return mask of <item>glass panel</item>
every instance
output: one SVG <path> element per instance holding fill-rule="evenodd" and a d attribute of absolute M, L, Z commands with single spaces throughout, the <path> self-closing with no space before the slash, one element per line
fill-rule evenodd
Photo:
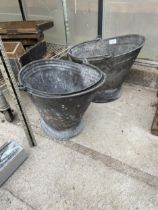
<path fill-rule="evenodd" d="M 156 0 L 132 0 L 134 1 L 128 0 L 107 0 L 103 2 L 105 2 L 104 9 L 104 18 L 103 33 L 104 37 L 108 37 L 112 36 L 125 34 L 132 33 L 136 33 L 144 35 L 146 38 L 146 42 L 144 47 L 142 51 L 141 52 L 140 57 L 145 58 L 156 60 L 158 60 L 158 45 L 157 43 L 158 29 L 157 25 L 158 21 L 158 1 Z"/>
<path fill-rule="evenodd" d="M 45 36 L 45 40 L 46 40 L 49 42 L 61 44 L 65 44 L 65 32 L 63 14 L 62 1 L 56 0 L 23 0 L 23 3 L 25 8 L 26 18 L 29 20 L 44 19 L 49 20 L 53 20 L 54 22 L 54 27 L 44 32 Z"/>
<path fill-rule="evenodd" d="M 68 15 L 69 21 L 69 27 L 70 33 L 68 42 L 71 44 L 78 43 L 86 40 L 93 39 L 97 37 L 97 30 L 98 10 L 98 0 L 85 0 L 67 0 Z"/>
<path fill-rule="evenodd" d="M 1 22 L 4 21 L 22 20 L 22 19 L 19 7 L 18 0 L 1 0 L 0 3 L 0 20 Z"/>

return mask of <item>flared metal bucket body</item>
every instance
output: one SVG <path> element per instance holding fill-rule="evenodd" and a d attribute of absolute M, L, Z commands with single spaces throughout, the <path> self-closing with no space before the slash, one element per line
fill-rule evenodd
<path fill-rule="evenodd" d="M 95 99 L 94 97 L 94 102 L 108 102 L 116 99 L 120 97 L 120 90 L 123 82 L 128 74 L 130 69 L 144 44 L 145 40 L 144 36 L 136 35 L 127 35 L 123 36 L 115 37 L 107 39 L 98 39 L 86 42 L 76 45 L 69 50 L 68 54 L 71 60 L 78 63 L 82 63 L 86 61 L 96 66 L 102 70 L 107 76 L 106 83 L 102 87 L 97 93 Z"/>
<path fill-rule="evenodd" d="M 82 130 L 84 127 L 82 120 L 84 114 L 90 104 L 92 100 L 93 94 L 92 92 L 91 92 L 84 95 L 74 97 L 60 98 L 44 98 L 33 95 L 31 95 L 31 97 L 39 112 L 41 116 L 41 124 L 43 129 L 48 136 L 57 139 L 63 140 L 68 139 L 79 134 Z"/>
<path fill-rule="evenodd" d="M 88 65 L 82 65 L 74 63 L 68 61 L 56 60 L 39 60 L 31 63 L 22 68 L 19 74 L 19 80 L 21 89 L 27 91 L 31 97 L 39 112 L 41 117 L 41 124 L 43 129 L 51 138 L 60 139 L 68 139 L 80 133 L 83 128 L 82 122 L 82 118 L 89 105 L 91 102 L 95 92 L 99 88 L 104 84 L 105 80 L 105 76 L 99 69 L 94 66 Z M 84 74 L 84 78 L 80 75 L 83 70 Z M 88 74 L 92 74 L 90 79 L 88 79 Z M 75 79 L 76 73 L 77 71 L 77 82 Z"/>

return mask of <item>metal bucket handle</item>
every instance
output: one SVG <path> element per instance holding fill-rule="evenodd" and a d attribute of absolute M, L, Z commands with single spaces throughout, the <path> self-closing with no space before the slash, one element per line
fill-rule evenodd
<path fill-rule="evenodd" d="M 101 56 L 99 56 L 101 55 L 93 57 L 92 59 L 97 59 L 94 61 L 96 62 L 97 61 L 101 61 L 106 60 L 114 56 L 111 54 L 105 54 Z M 83 63 L 85 63 L 89 64 L 89 61 L 87 60 L 91 60 L 91 58 L 85 58 L 84 60 L 83 58 Z M 98 41 L 103 40 L 101 38 L 97 38 L 94 40 Z"/>
<path fill-rule="evenodd" d="M 18 83 L 18 87 L 20 91 L 26 91 L 27 93 L 27 87 L 23 86 L 23 84 Z"/>
<path fill-rule="evenodd" d="M 100 62 L 111 58 L 114 56 L 107 54 L 106 54 L 102 56 L 96 56 L 92 58 L 96 60 L 95 61 L 96 63 L 97 61 Z M 90 64 L 91 61 L 93 61 L 89 58 L 84 58 L 82 61 L 83 65 L 85 63 L 86 64 Z"/>

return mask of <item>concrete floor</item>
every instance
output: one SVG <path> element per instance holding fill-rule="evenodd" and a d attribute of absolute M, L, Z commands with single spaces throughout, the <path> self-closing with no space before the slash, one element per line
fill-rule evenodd
<path fill-rule="evenodd" d="M 30 101 L 28 97 L 25 97 L 25 104 L 36 138 L 38 145 L 36 148 L 29 148 L 21 124 L 18 120 L 13 124 L 6 122 L 0 122 L 0 144 L 10 139 L 14 139 L 25 147 L 29 154 L 29 158 L 25 162 L 9 179 L 0 189 L 0 210 L 36 209 L 37 210 L 123 210 L 158 210 L 158 138 L 150 134 L 150 129 L 154 114 L 157 101 L 156 95 L 156 91 L 142 87 L 136 86 L 130 86 L 126 84 L 123 88 L 123 94 L 121 98 L 114 102 L 106 104 L 92 104 L 87 111 L 84 118 L 86 126 L 83 132 L 78 136 L 66 142 L 53 141 L 47 138 L 40 128 L 39 119 L 39 115 L 35 108 Z"/>

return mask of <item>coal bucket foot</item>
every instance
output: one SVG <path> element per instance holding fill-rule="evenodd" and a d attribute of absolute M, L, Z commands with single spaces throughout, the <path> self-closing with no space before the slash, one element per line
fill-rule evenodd
<path fill-rule="evenodd" d="M 110 90 L 103 91 L 99 93 L 97 93 L 92 102 L 97 103 L 106 103 L 114 101 L 120 98 L 122 94 L 122 88 L 120 88 L 122 87 Z"/>
<path fill-rule="evenodd" d="M 63 130 L 60 130 L 60 131 L 51 127 L 45 123 L 45 122 L 42 118 L 41 120 L 41 126 L 43 130 L 46 134 L 46 135 L 52 139 L 57 140 L 69 140 L 71 138 L 76 136 L 81 133 L 84 128 L 84 123 L 81 121 L 77 126 Z"/>

